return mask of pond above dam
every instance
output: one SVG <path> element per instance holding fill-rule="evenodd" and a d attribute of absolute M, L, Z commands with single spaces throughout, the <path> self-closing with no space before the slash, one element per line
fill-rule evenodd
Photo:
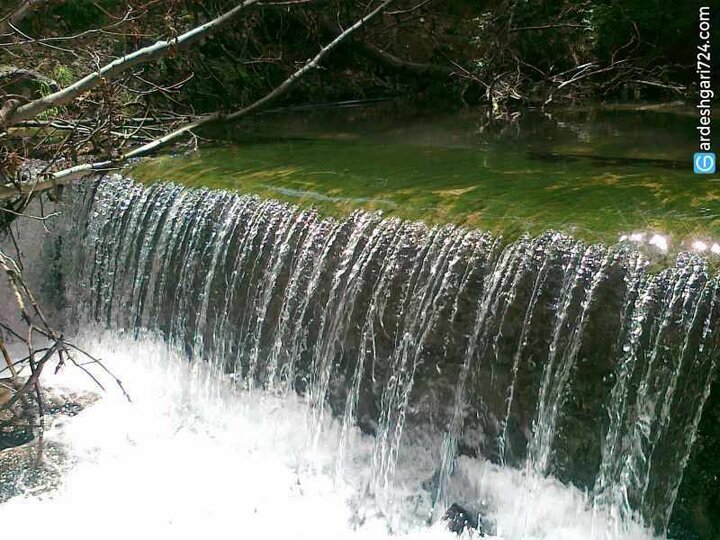
<path fill-rule="evenodd" d="M 386 215 L 435 224 L 449 223 L 499 233 L 511 240 L 526 232 L 534 236 L 552 228 L 585 241 L 610 244 L 622 240 L 646 245 L 658 255 L 688 250 L 712 256 L 720 253 L 720 180 L 714 175 L 704 176 L 692 174 L 691 155 L 696 149 L 695 117 L 682 110 L 647 110 L 599 109 L 545 113 L 526 111 L 513 122 L 490 122 L 483 113 L 469 111 L 430 115 L 402 113 L 386 105 L 379 107 L 269 113 L 252 123 L 229 126 L 212 134 L 224 142 L 187 156 L 164 156 L 143 161 L 132 169 L 132 176 L 144 182 L 167 180 L 194 186 L 228 189 L 318 208 L 324 214 L 343 216 L 356 209 L 380 210 Z"/>

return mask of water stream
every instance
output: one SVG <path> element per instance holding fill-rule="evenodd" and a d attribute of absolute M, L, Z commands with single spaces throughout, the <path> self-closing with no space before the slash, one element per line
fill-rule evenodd
<path fill-rule="evenodd" d="M 719 526 L 720 317 L 718 180 L 690 175 L 686 165 L 696 141 L 692 113 L 591 109 L 544 114 L 530 111 L 499 125 L 476 113 L 408 114 L 390 108 L 272 114 L 216 134 L 227 141 L 186 156 L 162 156 L 138 163 L 124 173 L 143 184 L 115 175 L 66 190 L 60 221 L 39 242 L 26 223 L 18 227 L 28 273 L 56 323 L 121 376 L 134 402 L 127 404 L 110 379 L 101 403 L 48 428 L 42 482 L 32 469 L 0 473 L 0 499 L 23 492 L 0 505 L 3 534 L 42 534 L 73 538 L 237 536 L 252 538 L 455 539 L 440 519 L 453 502 L 479 516 L 485 535 L 508 540 L 712 539 Z M 93 388 L 83 373 L 67 369 L 47 374 L 47 385 Z"/>
<path fill-rule="evenodd" d="M 31 499 L 0 506 L 0 512 L 31 511 L 37 504 L 56 514 L 99 493 L 110 498 L 104 511 L 149 513 L 144 504 L 157 504 L 151 518 L 157 529 L 187 527 L 220 532 L 232 519 L 243 535 L 272 537 L 273 516 L 278 515 L 292 538 L 400 534 L 440 537 L 450 534 L 434 521 L 453 502 L 480 514 L 487 531 L 500 538 L 645 538 L 665 534 L 717 369 L 720 309 L 719 282 L 699 255 L 682 254 L 674 265 L 656 273 L 647 272 L 645 259 L 627 246 L 587 245 L 555 231 L 506 243 L 491 235 L 450 225 L 433 227 L 359 211 L 346 218 L 323 218 L 314 211 L 252 196 L 166 184 L 144 187 L 116 175 L 74 193 L 62 244 L 75 247 L 64 263 L 68 319 L 113 330 L 111 334 L 85 330 L 80 337 L 93 347 L 109 350 L 113 364 L 136 372 L 133 381 L 147 401 L 126 412 L 116 403 L 109 415 L 130 414 L 127 437 L 137 449 L 126 456 L 123 430 L 106 441 L 86 428 L 66 428 L 79 437 L 78 465 L 55 502 Z M 124 490 L 144 492 L 127 507 L 117 504 Z M 296 485 L 310 484 L 309 495 L 294 492 Z M 176 475 L 189 477 L 180 495 Z M 133 531 L 135 521 L 118 529 Z"/>

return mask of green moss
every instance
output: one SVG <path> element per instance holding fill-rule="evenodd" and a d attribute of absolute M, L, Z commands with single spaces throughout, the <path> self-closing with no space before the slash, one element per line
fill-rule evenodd
<path fill-rule="evenodd" d="M 621 234 L 637 231 L 654 231 L 670 234 L 672 246 L 698 238 L 720 238 L 720 178 L 695 176 L 677 161 L 683 158 L 690 163 L 690 151 L 670 155 L 667 146 L 633 145 L 631 141 L 596 137 L 596 143 L 569 142 L 563 137 L 531 137 L 533 142 L 496 138 L 481 146 L 454 139 L 453 144 L 426 137 L 418 139 L 414 128 L 391 131 L 376 125 L 373 134 L 365 130 L 287 126 L 281 130 L 293 138 L 278 140 L 250 137 L 245 144 L 206 148 L 193 155 L 181 157 L 164 156 L 143 161 L 132 168 L 132 175 L 141 182 L 173 181 L 188 185 L 234 190 L 316 207 L 326 215 L 344 215 L 356 209 L 381 210 L 387 215 L 436 224 L 449 222 L 504 234 L 509 239 L 524 233 L 536 234 L 554 228 L 588 241 L 615 242 Z"/>
<path fill-rule="evenodd" d="M 76 80 L 76 76 L 72 68 L 62 65 L 58 65 L 53 68 L 53 72 L 52 76 L 55 81 L 61 86 L 66 86 L 70 84 Z"/>

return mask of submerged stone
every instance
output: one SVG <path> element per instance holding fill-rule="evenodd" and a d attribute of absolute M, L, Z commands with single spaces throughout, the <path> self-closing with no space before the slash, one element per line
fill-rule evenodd
<path fill-rule="evenodd" d="M 481 536 L 485 536 L 481 524 L 478 519 L 476 514 L 466 509 L 457 503 L 453 503 L 444 514 L 443 519 L 450 531 L 459 535 L 466 531 L 475 531 Z"/>

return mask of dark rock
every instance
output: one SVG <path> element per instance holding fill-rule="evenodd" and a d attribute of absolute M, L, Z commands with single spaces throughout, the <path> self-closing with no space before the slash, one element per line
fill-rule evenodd
<path fill-rule="evenodd" d="M 4 421 L 4 419 L 0 419 L 0 451 L 25 444 L 33 440 L 35 436 L 33 426 L 27 423 L 25 419 Z"/>
<path fill-rule="evenodd" d="M 16 390 L 15 386 L 24 382 L 13 383 L 10 379 L 0 379 L 0 451 L 25 444 L 33 440 L 36 436 L 40 425 L 39 412 L 34 393 L 26 395 L 24 399 L 19 400 L 8 409 L 2 410 L 3 405 L 10 401 Z M 74 416 L 86 407 L 98 400 L 98 395 L 90 392 L 82 393 L 49 388 L 43 388 L 43 396 L 46 428 L 54 421 L 56 416 Z"/>
<path fill-rule="evenodd" d="M 371 417 L 367 415 L 363 415 L 363 416 L 357 419 L 357 424 L 362 433 L 368 435 L 375 436 L 377 433 L 377 422 Z"/>
<path fill-rule="evenodd" d="M 483 532 L 476 515 L 458 504 L 454 502 L 445 513 L 442 519 L 446 523 L 449 530 L 459 535 L 463 533 L 465 530 L 472 531 L 476 531 L 480 536 L 484 536 Z"/>
<path fill-rule="evenodd" d="M 13 397 L 17 388 L 15 383 L 9 379 L 0 379 L 0 450 L 25 444 L 34 438 L 33 412 L 29 410 L 27 404 L 20 401 L 6 409 L 2 409 Z"/>

